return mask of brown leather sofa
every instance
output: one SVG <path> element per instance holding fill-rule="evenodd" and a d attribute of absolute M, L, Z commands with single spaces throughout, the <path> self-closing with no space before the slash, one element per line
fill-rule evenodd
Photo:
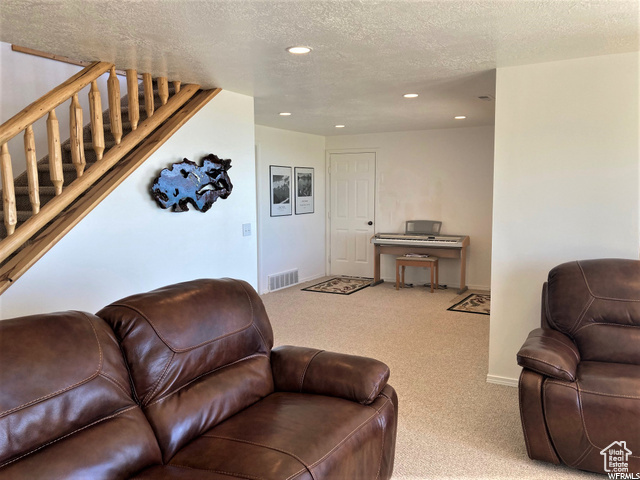
<path fill-rule="evenodd" d="M 523 367 L 519 383 L 520 411 L 527 451 L 530 458 L 599 473 L 614 473 L 626 463 L 628 473 L 640 474 L 640 260 L 600 259 L 565 263 L 551 270 L 543 288 L 542 305 L 542 327 L 532 331 L 517 355 L 518 364 Z"/>
<path fill-rule="evenodd" d="M 393 468 L 397 419 L 397 396 L 387 383 L 389 367 L 376 360 L 306 348 L 285 346 L 273 349 L 272 329 L 259 295 L 244 281 L 227 279 L 184 282 L 117 301 L 95 314 L 71 311 L 0 321 L 0 479 L 172 479 L 251 480 L 389 479 Z"/>

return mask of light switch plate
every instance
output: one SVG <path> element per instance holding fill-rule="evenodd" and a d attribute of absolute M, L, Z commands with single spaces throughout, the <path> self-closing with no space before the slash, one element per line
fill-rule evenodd
<path fill-rule="evenodd" d="M 243 236 L 250 236 L 251 234 L 251 225 L 250 223 L 246 223 L 242 225 L 242 230 Z"/>

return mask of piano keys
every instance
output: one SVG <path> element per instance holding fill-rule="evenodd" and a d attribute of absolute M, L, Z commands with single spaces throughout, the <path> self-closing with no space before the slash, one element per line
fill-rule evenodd
<path fill-rule="evenodd" d="M 388 234 L 380 233 L 371 238 L 374 245 L 374 281 L 372 285 L 376 285 L 383 282 L 380 277 L 380 255 L 387 254 L 398 256 L 413 253 L 427 254 L 442 258 L 460 259 L 460 286 L 456 293 L 461 294 L 468 289 L 465 278 L 466 266 L 466 250 L 470 242 L 469 236 L 457 235 L 402 234 Z"/>

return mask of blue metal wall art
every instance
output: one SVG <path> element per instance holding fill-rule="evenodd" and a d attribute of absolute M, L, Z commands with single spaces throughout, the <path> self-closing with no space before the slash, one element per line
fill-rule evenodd
<path fill-rule="evenodd" d="M 160 207 L 164 209 L 171 208 L 175 212 L 189 211 L 188 204 L 192 204 L 196 209 L 202 212 L 207 212 L 218 198 L 226 199 L 231 193 L 233 186 L 227 172 L 231 167 L 231 159 L 222 159 L 211 153 L 202 159 L 202 167 L 186 158 L 181 162 L 175 163 L 169 168 L 165 168 L 155 180 L 151 188 L 152 195 Z"/>

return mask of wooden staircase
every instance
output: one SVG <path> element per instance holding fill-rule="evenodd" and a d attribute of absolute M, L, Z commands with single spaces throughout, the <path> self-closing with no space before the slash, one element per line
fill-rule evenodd
<path fill-rule="evenodd" d="M 143 74 L 141 83 L 135 70 L 127 70 L 127 95 L 121 98 L 114 66 L 103 62 L 95 62 L 0 126 L 0 169 L 2 176 L 2 216 L 4 223 L 0 228 L 0 295 L 153 153 L 190 118 L 218 93 L 220 89 L 202 91 L 197 85 L 183 85 L 175 81 L 170 88 L 166 78 L 153 79 L 150 74 Z M 23 131 L 27 171 L 13 179 L 11 159 L 7 141 Z M 49 153 L 36 162 L 32 123 L 48 114 L 47 129 Z M 71 138 L 61 144 L 55 108 L 68 100 L 70 104 L 70 124 Z M 82 110 L 78 102 L 78 92 L 89 84 L 93 85 L 89 93 L 91 122 L 84 126 Z M 95 79 L 109 71 L 108 110 L 102 111 L 100 93 Z"/>

